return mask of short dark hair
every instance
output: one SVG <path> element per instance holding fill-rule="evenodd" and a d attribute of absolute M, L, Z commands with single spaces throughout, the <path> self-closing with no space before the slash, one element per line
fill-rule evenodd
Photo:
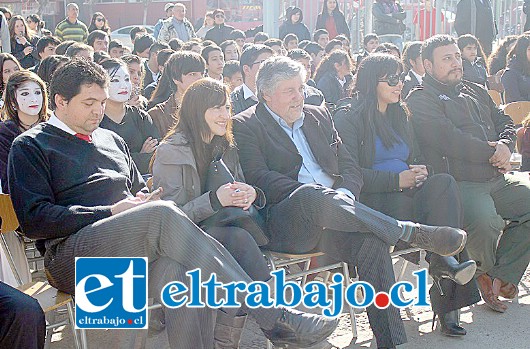
<path fill-rule="evenodd" d="M 438 34 L 431 37 L 423 42 L 421 52 L 422 60 L 428 60 L 433 63 L 433 53 L 436 48 L 440 47 L 454 44 L 456 45 L 457 43 L 454 37 L 447 35 Z"/>
<path fill-rule="evenodd" d="M 245 48 L 241 55 L 240 60 L 240 65 L 243 78 L 245 78 L 245 74 L 243 70 L 243 66 L 252 66 L 257 57 L 263 53 L 267 53 L 274 54 L 273 50 L 269 47 L 261 44 L 252 44 Z"/>
<path fill-rule="evenodd" d="M 157 62 L 159 66 L 164 66 L 170 57 L 174 52 L 173 50 L 169 48 L 167 48 L 160 50 L 157 54 Z"/>
<path fill-rule="evenodd" d="M 131 41 L 134 41 L 136 34 L 140 32 L 145 32 L 147 35 L 147 31 L 145 27 L 141 26 L 136 26 L 132 28 L 131 27 L 130 33 L 130 37 Z"/>
<path fill-rule="evenodd" d="M 110 41 L 108 51 L 111 52 L 109 51 L 113 48 L 118 48 L 123 49 L 124 47 L 123 43 L 119 40 L 115 39 Z"/>
<path fill-rule="evenodd" d="M 223 76 L 229 78 L 230 78 L 234 75 L 239 72 L 241 72 L 240 64 L 238 61 L 234 60 L 229 60 L 231 61 L 226 62 L 224 67 L 223 70 Z"/>
<path fill-rule="evenodd" d="M 174 51 L 178 51 L 181 50 L 184 44 L 184 42 L 178 38 L 172 38 L 168 43 L 169 47 Z"/>
<path fill-rule="evenodd" d="M 53 74 L 57 71 L 57 67 L 62 64 L 64 64 L 70 61 L 70 58 L 62 55 L 52 55 L 45 58 L 40 64 L 38 69 L 37 74 L 42 80 L 49 84 L 52 78 Z"/>
<path fill-rule="evenodd" d="M 329 32 L 325 29 L 319 29 L 314 32 L 313 39 L 314 42 L 317 42 L 321 35 L 329 35 Z"/>
<path fill-rule="evenodd" d="M 138 53 L 143 52 L 147 49 L 148 49 L 154 44 L 156 40 L 155 39 L 152 35 L 147 34 L 140 36 L 136 41 L 135 39 L 133 53 Z"/>
<path fill-rule="evenodd" d="M 111 58 L 109 54 L 110 53 L 108 53 L 104 51 L 96 51 L 98 52 L 94 52 L 94 56 L 93 59 L 95 63 L 101 64 L 103 61 Z"/>
<path fill-rule="evenodd" d="M 329 41 L 325 48 L 325 52 L 328 53 L 330 53 L 333 49 L 336 46 L 340 46 L 341 49 L 342 47 L 342 43 L 341 41 L 337 39 L 332 39 L 334 40 Z"/>
<path fill-rule="evenodd" d="M 298 40 L 299 40 L 297 35 L 293 33 L 288 33 L 284 38 L 283 43 L 286 48 L 288 44 L 291 41 L 296 40 L 298 44 Z"/>
<path fill-rule="evenodd" d="M 370 40 L 375 40 L 373 39 L 379 40 L 379 38 L 377 34 L 373 33 L 368 33 L 370 34 L 366 34 L 363 39 L 363 45 L 366 46 Z"/>
<path fill-rule="evenodd" d="M 56 109 L 55 96 L 59 95 L 68 101 L 80 93 L 81 87 L 84 85 L 96 84 L 102 88 L 107 88 L 109 84 L 109 77 L 106 71 L 98 64 L 82 59 L 74 59 L 57 70 L 53 75 L 50 85 L 50 96 L 52 109 Z"/>
<path fill-rule="evenodd" d="M 264 42 L 264 46 L 265 45 L 272 48 L 274 46 L 278 46 L 283 47 L 283 43 L 280 39 L 274 38 L 269 38 Z"/>
<path fill-rule="evenodd" d="M 373 52 L 374 53 L 391 53 L 390 51 L 394 50 L 395 51 L 398 53 L 400 59 L 401 57 L 401 52 L 398 46 L 394 44 L 389 42 L 387 42 L 379 44 Z"/>
<path fill-rule="evenodd" d="M 101 30 L 94 30 L 88 35 L 87 39 L 87 43 L 89 46 L 93 46 L 95 41 L 95 40 L 99 39 L 100 40 L 105 40 L 103 39 L 108 38 L 110 39 L 108 34 L 105 32 Z"/>
<path fill-rule="evenodd" d="M 316 56 L 320 52 L 325 50 L 321 45 L 315 42 L 310 42 L 305 46 L 304 50 L 310 54 L 312 54 Z"/>
<path fill-rule="evenodd" d="M 242 30 L 236 29 L 230 33 L 230 34 L 228 38 L 232 40 L 235 40 L 240 38 L 245 39 L 246 39 L 246 35 L 245 34 Z"/>
<path fill-rule="evenodd" d="M 76 41 L 70 40 L 66 40 L 59 44 L 56 49 L 56 54 L 59 55 L 65 55 L 66 51 L 72 44 L 76 43 Z"/>
<path fill-rule="evenodd" d="M 53 36 L 42 36 L 38 41 L 36 46 L 37 52 L 37 54 L 44 52 L 45 48 L 50 45 L 59 46 L 62 42 L 57 38 Z"/>
<path fill-rule="evenodd" d="M 166 43 L 159 41 L 155 41 L 150 47 L 149 51 L 149 55 L 151 55 L 153 53 L 158 52 L 161 50 L 166 49 L 170 49 L 170 46 Z"/>
<path fill-rule="evenodd" d="M 67 50 L 66 51 L 65 55 L 72 58 L 76 56 L 79 52 L 87 50 L 93 52 L 93 47 L 82 43 L 76 42 L 69 46 Z"/>
<path fill-rule="evenodd" d="M 402 61 L 407 71 L 412 69 L 412 65 L 410 64 L 410 60 L 414 61 L 415 60 L 419 57 L 421 57 L 421 52 L 422 42 L 420 41 L 411 41 L 413 42 L 408 42 L 405 46 L 403 52 Z"/>
<path fill-rule="evenodd" d="M 201 50 L 201 55 L 205 62 L 208 64 L 208 61 L 209 55 L 211 52 L 218 51 L 222 53 L 224 57 L 224 54 L 221 48 L 218 46 L 214 44 L 213 45 L 209 45 L 205 47 Z"/>
<path fill-rule="evenodd" d="M 254 37 L 253 43 L 254 41 L 254 43 L 263 41 L 264 42 L 269 39 L 269 35 L 263 32 L 258 32 Z"/>
<path fill-rule="evenodd" d="M 298 48 L 302 49 L 306 49 L 304 48 L 310 43 L 312 42 L 309 40 L 303 40 L 298 43 Z"/>
<path fill-rule="evenodd" d="M 307 59 L 311 60 L 311 57 L 307 51 L 297 48 L 299 49 L 295 49 L 291 50 L 287 53 L 287 57 L 292 59 L 296 61 L 300 59 Z"/>

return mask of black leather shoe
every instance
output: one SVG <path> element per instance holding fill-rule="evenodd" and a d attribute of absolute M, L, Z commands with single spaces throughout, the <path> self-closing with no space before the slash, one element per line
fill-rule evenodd
<path fill-rule="evenodd" d="M 326 318 L 322 316 L 300 312 L 293 309 L 283 309 L 282 314 L 271 330 L 262 329 L 265 336 L 272 342 L 275 347 L 282 348 L 307 348 L 323 341 L 335 330 L 339 322 L 338 318 L 332 319 Z"/>
<path fill-rule="evenodd" d="M 438 318 L 441 326 L 441 333 L 445 335 L 454 337 L 459 336 L 463 336 L 467 334 L 467 332 L 464 328 L 459 325 L 458 312 L 457 310 L 446 313 Z"/>
<path fill-rule="evenodd" d="M 433 254 L 431 257 L 429 264 L 429 273 L 432 277 L 435 283 L 437 283 L 440 290 L 441 290 L 439 283 L 442 278 L 447 278 L 460 285 L 466 285 L 474 276 L 477 268 L 476 261 L 470 260 L 460 263 L 453 257 L 446 257 Z"/>
<path fill-rule="evenodd" d="M 411 246 L 421 248 L 435 253 L 442 256 L 452 256 L 461 252 L 465 245 L 467 238 L 466 232 L 460 229 L 450 227 L 438 226 L 430 226 L 421 224 L 417 224 L 413 231 L 409 242 Z"/>

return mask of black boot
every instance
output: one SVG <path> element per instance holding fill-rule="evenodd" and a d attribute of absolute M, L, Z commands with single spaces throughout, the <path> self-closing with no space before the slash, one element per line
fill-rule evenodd
<path fill-rule="evenodd" d="M 246 315 L 240 316 L 231 316 L 218 309 L 216 323 L 214 331 L 214 349 L 239 349 L 239 344 L 246 320 L 247 316 Z"/>
<path fill-rule="evenodd" d="M 421 224 L 417 224 L 413 230 L 409 242 L 412 247 L 418 247 L 443 256 L 452 256 L 461 252 L 465 245 L 467 238 L 466 232 L 460 229 L 450 227 L 438 226 L 430 226 Z"/>
<path fill-rule="evenodd" d="M 432 254 L 429 263 L 429 273 L 432 277 L 439 290 L 441 295 L 444 295 L 439 281 L 443 278 L 447 278 L 460 285 L 466 284 L 471 281 L 475 274 L 477 266 L 475 261 L 470 260 L 460 263 L 453 257 L 446 257 L 434 254 Z"/>
<path fill-rule="evenodd" d="M 459 319 L 458 310 L 453 310 L 442 315 L 438 317 L 441 326 L 440 327 L 441 333 L 445 335 L 454 337 L 459 336 L 463 336 L 467 334 L 467 332 L 464 328 L 459 325 Z"/>
<path fill-rule="evenodd" d="M 335 330 L 339 322 L 338 318 L 332 319 L 326 318 L 322 316 L 300 312 L 293 309 L 283 309 L 282 314 L 276 322 L 271 330 L 262 329 L 265 336 L 272 342 L 274 346 L 279 348 L 292 346 L 299 348 L 307 348 L 323 341 Z"/>

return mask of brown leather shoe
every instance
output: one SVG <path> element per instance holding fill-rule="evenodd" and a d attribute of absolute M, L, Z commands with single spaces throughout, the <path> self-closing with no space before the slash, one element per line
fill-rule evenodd
<path fill-rule="evenodd" d="M 485 303 L 489 307 L 493 310 L 501 313 L 506 312 L 507 306 L 502 303 L 497 297 L 494 293 L 493 288 L 493 283 L 490 277 L 486 274 L 483 274 L 476 278 L 480 292 Z"/>
<path fill-rule="evenodd" d="M 492 285 L 493 291 L 496 296 L 500 296 L 507 299 L 511 300 L 517 297 L 518 293 L 518 287 L 515 285 L 509 282 L 505 282 L 500 279 L 496 278 L 495 278 Z"/>

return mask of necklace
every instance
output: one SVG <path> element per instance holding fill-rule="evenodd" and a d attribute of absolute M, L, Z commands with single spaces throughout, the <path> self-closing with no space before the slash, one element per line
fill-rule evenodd
<path fill-rule="evenodd" d="M 40 119 L 37 120 L 37 121 L 32 124 L 29 125 L 24 123 L 20 120 L 19 120 L 21 127 L 24 131 L 26 131 L 32 128 L 40 122 Z"/>

